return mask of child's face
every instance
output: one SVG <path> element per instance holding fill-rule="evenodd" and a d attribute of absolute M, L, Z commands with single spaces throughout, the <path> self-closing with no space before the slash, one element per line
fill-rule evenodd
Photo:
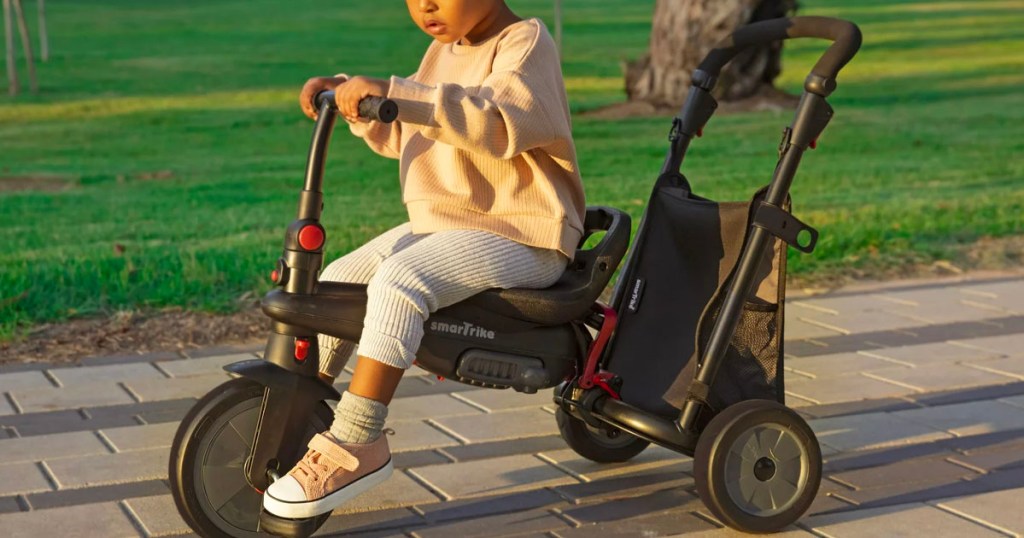
<path fill-rule="evenodd" d="M 458 41 L 470 34 L 490 15 L 499 8 L 503 0 L 406 0 L 411 17 L 422 30 L 442 43 L 450 43 Z"/>

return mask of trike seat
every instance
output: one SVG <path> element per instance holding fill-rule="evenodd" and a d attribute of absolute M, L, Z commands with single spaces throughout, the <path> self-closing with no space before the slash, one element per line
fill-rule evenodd
<path fill-rule="evenodd" d="M 631 221 L 629 215 L 617 209 L 606 207 L 587 207 L 584 225 L 584 233 L 573 260 L 556 283 L 545 289 L 531 289 L 519 288 L 487 290 L 468 299 L 464 302 L 504 316 L 545 325 L 555 325 L 567 322 L 585 315 L 607 285 L 628 247 Z M 583 244 L 593 234 L 602 231 L 606 233 L 599 243 L 589 250 L 582 250 Z"/>

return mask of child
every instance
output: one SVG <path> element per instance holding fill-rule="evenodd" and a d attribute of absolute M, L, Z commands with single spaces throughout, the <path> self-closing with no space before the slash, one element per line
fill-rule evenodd
<path fill-rule="evenodd" d="M 403 372 L 412 365 L 430 313 L 490 288 L 546 288 L 559 279 L 581 238 L 585 201 L 578 171 L 563 80 L 555 44 L 540 20 L 518 18 L 502 0 L 406 0 L 414 22 L 434 38 L 415 74 L 407 78 L 327 77 L 310 79 L 301 92 L 300 103 L 307 116 L 316 116 L 310 99 L 321 90 L 334 89 L 340 113 L 376 153 L 400 160 L 400 178 L 409 220 L 327 266 L 320 280 L 368 283 L 368 305 L 353 378 L 336 409 L 336 417 L 329 431 L 314 437 L 303 460 L 266 490 L 263 509 L 279 517 L 303 518 L 329 512 L 360 493 L 386 480 L 392 472 L 390 451 L 382 431 L 389 404 Z M 355 344 L 320 335 L 321 376 L 329 381 L 340 372 Z M 390 125 L 358 119 L 358 100 L 370 95 L 387 96 L 399 105 L 399 119 Z"/>

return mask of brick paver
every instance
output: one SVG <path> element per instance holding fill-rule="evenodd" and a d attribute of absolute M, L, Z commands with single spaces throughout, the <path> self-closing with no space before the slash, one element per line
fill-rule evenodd
<path fill-rule="evenodd" d="M 100 430 L 100 434 L 118 452 L 171 446 L 174 434 L 178 426 L 178 422 L 167 422 L 155 424 L 130 426 L 106 429 Z"/>
<path fill-rule="evenodd" d="M 395 431 L 388 441 L 392 452 L 401 452 L 453 446 L 460 444 L 460 440 L 421 420 L 401 420 L 389 422 L 388 427 Z"/>
<path fill-rule="evenodd" d="M 7 392 L 22 413 L 43 412 L 97 406 L 104 406 L 129 403 L 134 403 L 132 396 L 117 383 L 113 381 L 100 381 L 66 387 L 44 387 L 32 389 L 22 389 L 18 387 Z"/>
<path fill-rule="evenodd" d="M 969 347 L 966 342 L 954 343 L 939 342 L 926 344 L 875 349 L 860 352 L 864 355 L 886 359 L 911 366 L 941 368 L 946 364 L 986 360 L 1003 357 L 1000 353 L 982 349 L 977 347 Z"/>
<path fill-rule="evenodd" d="M 166 377 L 150 363 L 137 363 L 135 364 L 115 364 L 100 366 L 59 368 L 48 369 L 48 373 L 63 387 L 72 388 L 82 385 L 91 385 L 135 379 L 160 379 Z"/>
<path fill-rule="evenodd" d="M 924 425 L 934 429 L 946 431 L 960 437 L 1000 431 L 1024 429 L 1024 411 L 1010 404 L 998 401 L 986 400 L 958 404 L 893 412 L 894 416 Z"/>
<path fill-rule="evenodd" d="M 134 397 L 143 402 L 178 399 L 191 397 L 196 398 L 201 397 L 217 386 L 231 379 L 226 372 L 213 372 L 208 374 L 178 378 L 162 379 L 142 379 L 125 381 L 124 384 Z"/>
<path fill-rule="evenodd" d="M 907 504 L 834 514 L 810 517 L 803 523 L 806 527 L 824 535 L 838 538 L 880 535 L 897 536 L 960 537 L 994 537 L 1003 535 L 934 507 L 922 504 Z"/>
<path fill-rule="evenodd" d="M 842 451 L 921 443 L 952 437 L 952 435 L 941 430 L 900 418 L 889 413 L 881 412 L 810 420 L 809 424 L 815 432 L 820 443 Z"/>
<path fill-rule="evenodd" d="M 632 476 L 647 474 L 661 474 L 675 472 L 692 472 L 692 462 L 690 458 L 665 448 L 654 446 L 627 462 L 607 464 L 596 463 L 579 456 L 572 450 L 567 448 L 554 451 L 539 453 L 540 457 L 572 475 L 587 482 L 615 477 Z"/>
<path fill-rule="evenodd" d="M 553 434 L 558 434 L 555 416 L 539 407 L 535 409 L 517 409 L 486 414 L 448 417 L 431 420 L 439 427 L 467 443 L 492 441 Z"/>
<path fill-rule="evenodd" d="M 1011 536 L 1024 534 L 1024 512 L 1019 509 L 1024 482 L 1024 277 L 989 280 L 924 281 L 847 289 L 823 296 L 789 300 L 787 312 L 787 403 L 807 416 L 825 453 L 825 475 L 817 500 L 804 518 L 778 536 Z M 595 464 L 575 454 L 559 439 L 549 391 L 531 395 L 470 387 L 413 370 L 399 388 L 389 416 L 397 471 L 387 483 L 340 508 L 317 535 L 404 536 L 540 536 L 551 538 L 586 536 L 741 536 L 719 524 L 695 496 L 690 458 L 654 446 L 625 464 Z M 174 536 L 191 532 L 176 512 L 166 486 L 167 452 L 181 417 L 196 399 L 230 378 L 221 367 L 260 355 L 261 345 L 132 357 L 92 358 L 76 367 L 42 365 L 0 371 L 0 473 L 0 528 L 9 536 Z M 339 376 L 337 387 L 343 390 L 352 377 L 350 369 Z"/>
<path fill-rule="evenodd" d="M 167 449 L 158 448 L 120 453 L 89 456 L 78 458 L 66 458 L 51 460 L 46 462 L 61 489 L 72 489 L 105 484 L 131 482 L 167 478 Z"/>
<path fill-rule="evenodd" d="M 0 515 L 0 528 L 10 537 L 77 537 L 100 536 L 112 538 L 131 537 L 135 538 L 141 535 L 120 505 L 114 502 L 105 502 L 27 512 L 4 514 Z"/>
<path fill-rule="evenodd" d="M 157 537 L 179 535 L 191 532 L 191 530 L 178 514 L 171 495 L 158 495 L 125 500 L 124 505 L 134 519 L 139 522 L 148 537 Z"/>
<path fill-rule="evenodd" d="M 35 463 L 24 462 L 0 465 L 0 474 L 3 478 L 0 482 L 0 496 L 22 494 L 43 491 L 50 491 L 52 487 L 43 472 L 39 464 Z"/>
<path fill-rule="evenodd" d="M 30 462 L 50 459 L 87 456 L 97 454 L 107 454 L 111 452 L 94 432 L 84 431 L 78 432 L 32 436 L 28 437 L 0 440 L 0 454 L 4 463 Z"/>
<path fill-rule="evenodd" d="M 578 480 L 545 461 L 533 455 L 526 454 L 460 463 L 454 463 L 410 469 L 410 473 L 446 498 L 455 499 L 478 496 L 502 494 L 544 487 L 578 482 Z"/>
<path fill-rule="evenodd" d="M 970 520 L 1006 533 L 1019 536 L 1024 528 L 1024 511 L 1020 510 L 1021 500 L 1024 496 L 1024 488 L 1013 489 L 968 496 L 935 502 L 935 506 Z"/>

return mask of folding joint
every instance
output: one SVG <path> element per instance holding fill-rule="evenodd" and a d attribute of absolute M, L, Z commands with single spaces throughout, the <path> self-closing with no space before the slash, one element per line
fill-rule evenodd
<path fill-rule="evenodd" d="M 752 224 L 765 230 L 781 239 L 791 246 L 804 253 L 813 253 L 819 235 L 817 230 L 807 225 L 788 212 L 777 206 L 761 201 L 755 213 Z M 801 235 L 807 232 L 802 239 Z"/>

